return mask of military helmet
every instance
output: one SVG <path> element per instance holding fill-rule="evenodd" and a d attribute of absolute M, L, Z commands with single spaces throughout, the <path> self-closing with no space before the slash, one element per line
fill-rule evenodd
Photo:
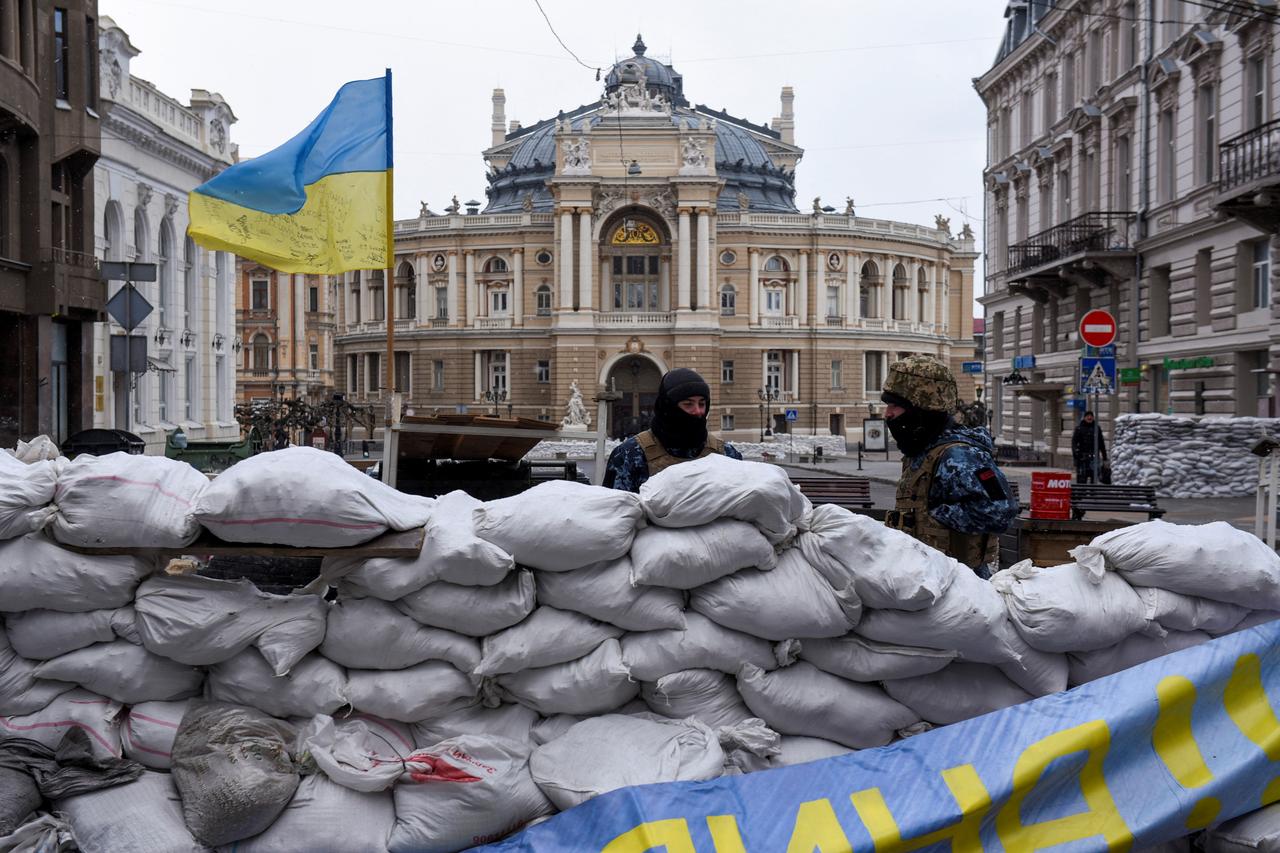
<path fill-rule="evenodd" d="M 955 412 L 959 404 L 956 382 L 950 370 L 935 358 L 925 355 L 911 355 L 892 364 L 889 369 L 889 375 L 883 387 L 883 399 L 887 402 L 896 402 L 927 410 L 944 412 L 948 414 Z"/>

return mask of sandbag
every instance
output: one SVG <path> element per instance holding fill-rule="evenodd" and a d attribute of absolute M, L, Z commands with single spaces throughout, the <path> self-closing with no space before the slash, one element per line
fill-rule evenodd
<path fill-rule="evenodd" d="M 533 820 L 552 813 L 553 809 L 528 772 L 529 746 L 519 742 L 490 735 L 462 735 L 415 754 L 430 765 L 433 771 L 410 774 L 410 778 L 396 785 L 393 791 L 396 819 L 388 847 L 391 853 L 451 853 L 497 840 L 517 830 Z"/>
<path fill-rule="evenodd" d="M 80 850 L 84 853 L 120 853 L 124 851 L 163 851 L 167 853 L 209 853 L 209 848 L 197 841 L 184 823 L 182 802 L 170 774 L 148 771 L 135 781 L 127 784 L 106 788 L 56 801 L 55 808 L 70 824 Z"/>
<path fill-rule="evenodd" d="M 238 842 L 228 848 L 219 848 L 220 853 L 386 853 L 388 840 L 395 823 L 394 802 L 390 791 L 367 793 L 358 792 L 334 783 L 321 773 L 303 778 L 292 798 L 270 827 L 260 834 Z"/>
<path fill-rule="evenodd" d="M 12 833 L 27 821 L 43 802 L 43 798 L 32 776 L 23 770 L 0 766 L 0 840 Z"/>
<path fill-rule="evenodd" d="M 490 586 L 465 586 L 437 580 L 393 603 L 397 609 L 421 624 L 453 631 L 469 636 L 482 637 L 498 632 L 517 624 L 531 613 L 535 605 L 535 581 L 532 571 L 523 570 L 509 574 L 504 580 Z"/>
<path fill-rule="evenodd" d="M 692 589 L 745 568 L 769 569 L 776 565 L 776 555 L 772 545 L 756 527 L 748 522 L 724 519 L 703 526 L 677 529 L 653 526 L 642 529 L 636 535 L 630 552 L 632 579 L 635 584 L 684 589 Z"/>
<path fill-rule="evenodd" d="M 71 685 L 62 682 L 39 679 L 35 673 L 38 662 L 21 657 L 11 648 L 4 630 L 0 630 L 0 715 L 21 715 L 34 713 L 45 707 L 59 695 L 71 689 Z"/>
<path fill-rule="evenodd" d="M 1165 637 L 1151 637 L 1143 635 L 1133 635 L 1115 646 L 1100 650 L 1069 654 L 1069 685 L 1074 686 L 1080 685 L 1162 656 L 1209 641 L 1211 637 L 1207 633 L 1199 631 L 1169 631 Z"/>
<path fill-rule="evenodd" d="M 940 670 L 956 659 L 956 652 L 885 644 L 874 642 L 851 634 L 841 638 L 808 639 L 798 643 L 798 656 L 822 670 L 848 680 L 862 682 L 876 682 L 888 679 L 921 676 Z"/>
<path fill-rule="evenodd" d="M 640 685 L 640 695 L 649 709 L 662 716 L 677 719 L 691 718 L 713 729 L 736 725 L 753 716 L 738 693 L 734 679 L 730 676 L 714 670 L 695 669 L 676 672 L 662 677 L 655 682 L 645 682 Z"/>
<path fill-rule="evenodd" d="M 624 557 L 568 572 L 538 572 L 537 577 L 537 599 L 539 603 L 564 610 L 574 611 L 629 631 L 640 631 L 684 628 L 684 594 L 677 589 L 632 585 L 632 564 L 629 557 Z"/>
<path fill-rule="evenodd" d="M 817 737 L 837 742 L 853 748 L 881 747 L 892 741 L 897 731 L 919 722 L 920 718 L 915 712 L 886 695 L 880 688 L 848 681 L 822 671 L 810 664 L 799 662 L 771 673 L 749 664 L 742 665 L 737 678 L 738 690 L 750 710 L 779 733 Z"/>
<path fill-rule="evenodd" d="M 172 766 L 172 752 L 173 742 L 182 719 L 192 699 L 168 702 L 159 701 L 139 703 L 128 709 L 124 717 L 121 733 L 123 752 L 126 757 L 155 770 L 169 770 Z"/>
<path fill-rule="evenodd" d="M 1025 560 L 992 576 L 991 586 L 1003 595 L 1012 624 L 1029 645 L 1044 652 L 1086 651 L 1111 646 L 1147 627 L 1149 620 L 1143 602 L 1125 580 L 1113 573 L 1093 574 L 1072 563 L 1049 567 L 1035 567 L 1030 560 Z"/>
<path fill-rule="evenodd" d="M 1152 587 L 1238 605 L 1251 609 L 1280 610 L 1280 556 L 1254 535 L 1221 521 L 1200 525 L 1176 525 L 1158 519 L 1110 531 L 1097 537 L 1089 544 L 1072 549 L 1071 554 L 1082 567 L 1098 575 L 1108 569 L 1119 573 L 1133 586 Z"/>
<path fill-rule="evenodd" d="M 575 725 L 593 717 L 586 715 L 563 714 L 556 714 L 540 718 L 530 731 L 530 741 L 535 745 L 542 745 L 558 738 Z M 652 713 L 641 698 L 633 698 L 617 708 L 604 712 L 620 715 L 630 716 L 653 717 Z"/>
<path fill-rule="evenodd" d="M 1014 684 L 997 669 L 987 665 L 956 662 L 938 672 L 915 677 L 887 680 L 883 683 L 884 690 L 892 698 L 911 709 L 924 720 L 940 725 L 955 723 L 1010 706 L 1032 700 L 1032 696 Z"/>
<path fill-rule="evenodd" d="M 391 671 L 360 669 L 349 670 L 347 674 L 347 693 L 350 703 L 356 710 L 392 720 L 409 723 L 444 715 L 478 702 L 478 688 L 471 678 L 446 662 L 431 660 L 404 669 Z"/>
<path fill-rule="evenodd" d="M 152 563 L 130 556 L 95 556 L 80 554 L 60 547 L 41 534 L 35 533 L 0 543 L 0 612 L 18 612 L 48 608 L 61 612 L 81 612 L 122 607 L 131 603 L 136 586 L 152 571 Z"/>
<path fill-rule="evenodd" d="M 6 615 L 4 627 L 13 650 L 23 657 L 32 660 L 48 660 L 95 643 L 110 642 L 118 637 L 131 640 L 137 637 L 134 610 L 130 607 L 73 613 L 64 613 L 52 610 L 34 610 Z"/>
<path fill-rule="evenodd" d="M 1202 630 L 1215 635 L 1229 632 L 1243 621 L 1249 613 L 1249 608 L 1241 606 L 1149 587 L 1135 587 L 1134 591 L 1145 605 L 1145 617 L 1165 630 L 1187 631 Z"/>
<path fill-rule="evenodd" d="M 256 645 L 277 675 L 286 674 L 302 657 L 314 650 L 325 636 L 326 603 L 317 595 L 273 595 L 261 591 L 249 580 L 221 580 L 193 575 L 162 575 L 148 579 L 138 589 L 135 601 L 136 625 L 145 649 L 186 664 L 205 666 L 229 660 L 252 644 Z"/>
<path fill-rule="evenodd" d="M 47 706 L 31 714 L 0 716 L 0 737 L 10 735 L 37 741 L 52 749 L 56 749 L 64 734 L 71 728 L 81 728 L 87 736 L 94 755 L 101 758 L 111 757 L 118 758 L 122 755 L 120 735 L 122 704 L 82 689 L 71 689 L 54 698 Z"/>
<path fill-rule="evenodd" d="M 317 654 L 307 655 L 284 676 L 276 676 L 267 662 L 256 649 L 247 649 L 228 661 L 209 668 L 205 695 L 212 700 L 251 706 L 276 717 L 310 717 L 320 714 L 331 714 L 346 703 L 346 677 L 341 667 Z"/>
<path fill-rule="evenodd" d="M 591 654 L 570 662 L 498 676 L 497 683 L 508 698 L 546 715 L 562 713 L 573 714 L 599 714 L 617 708 L 637 695 L 639 690 L 622 659 L 620 646 L 616 640 L 610 639 L 602 643 Z"/>
<path fill-rule="evenodd" d="M 47 525 L 54 538 L 64 544 L 99 547 L 180 547 L 192 543 L 200 532 L 200 524 L 193 515 L 196 503 L 209 485 L 208 478 L 188 463 L 163 456 L 146 456 L 115 452 L 103 456 L 81 455 L 72 460 L 59 460 L 54 503 L 56 509 Z"/>
<path fill-rule="evenodd" d="M 476 676 L 490 676 L 549 666 L 574 660 L 586 655 L 606 640 L 619 638 L 623 633 L 621 629 L 570 611 L 543 606 L 537 608 L 521 623 L 482 640 L 482 661 L 473 669 Z"/>
<path fill-rule="evenodd" d="M 1243 619 L 1226 632 L 1220 632 L 1226 634 L 1234 633 L 1265 624 L 1280 618 L 1280 612 L 1259 610 L 1251 612 Z"/>
<path fill-rule="evenodd" d="M 495 708 L 473 705 L 436 718 L 421 721 L 412 725 L 413 739 L 419 748 L 430 748 L 444 740 L 469 734 L 480 735 L 494 735 L 525 743 L 533 744 L 532 731 L 540 719 L 538 712 L 519 704 L 504 703 Z"/>
<path fill-rule="evenodd" d="M 543 483 L 514 496 L 486 503 L 472 511 L 475 534 L 512 554 L 517 563 L 546 571 L 569 571 L 603 561 L 616 559 L 627 553 L 644 516 L 637 496 L 629 492 L 587 485 L 567 480 L 556 480 Z"/>
<path fill-rule="evenodd" d="M 1017 653 L 1016 659 L 995 664 L 997 668 L 1012 682 L 1034 698 L 1066 690 L 1068 686 L 1069 663 L 1066 654 L 1041 651 L 1025 643 L 1015 629 L 1010 634 L 1009 638 Z"/>
<path fill-rule="evenodd" d="M 661 677 L 677 671 L 691 669 L 711 669 L 734 675 L 743 663 L 750 663 L 764 670 L 774 669 L 777 665 L 771 644 L 766 640 L 724 627 L 694 611 L 685 615 L 687 623 L 684 630 L 669 630 L 626 634 L 621 641 L 623 658 L 633 677 L 640 681 L 655 682 Z"/>
<path fill-rule="evenodd" d="M 57 477 L 54 461 L 40 460 L 27 465 L 6 452 L 0 452 L 0 540 L 15 538 L 42 529 L 56 510 L 50 506 L 53 500 Z"/>
<path fill-rule="evenodd" d="M 363 715 L 355 719 L 336 720 L 328 715 L 318 715 L 306 723 L 297 733 L 296 748 L 298 764 L 304 766 L 313 763 L 329 780 L 350 790 L 368 793 L 387 790 L 405 771 L 404 761 L 413 751 L 412 743 L 406 743 L 403 735 L 388 737 L 388 728 L 396 724 Z"/>
<path fill-rule="evenodd" d="M 169 701 L 190 697 L 199 693 L 204 677 L 200 670 L 151 653 L 141 646 L 121 639 L 108 643 L 96 644 L 41 663 L 34 669 L 37 677 L 50 680 L 68 682 L 126 704 L 153 701 Z"/>
<path fill-rule="evenodd" d="M 175 738 L 172 753 L 172 777 L 181 797 L 185 823 L 197 839 L 210 846 L 230 843 L 251 837 L 268 828 L 295 794 L 300 778 L 289 748 L 296 733 L 289 725 L 251 708 L 217 703 L 193 703 L 184 717 Z"/>
<path fill-rule="evenodd" d="M 727 767 L 745 773 L 774 768 L 806 763 L 851 753 L 857 751 L 846 746 L 820 738 L 790 735 L 785 735 L 780 737 L 775 749 L 764 755 L 757 755 L 747 750 L 737 749 L 727 753 Z"/>
<path fill-rule="evenodd" d="M 815 507 L 806 520 L 806 531 L 797 537 L 797 543 L 810 563 L 837 589 L 844 588 L 851 580 L 864 606 L 871 609 L 918 610 L 931 606 L 941 599 L 959 574 L 972 575 L 972 571 L 941 552 L 868 516 L 856 514 L 832 504 L 822 504 Z"/>
<path fill-rule="evenodd" d="M 795 535 L 797 522 L 813 507 L 782 468 L 771 464 L 738 460 L 719 454 L 710 455 L 669 467 L 648 479 L 640 488 L 640 501 L 649 520 L 657 526 L 673 528 L 699 527 L 721 519 L 735 519 L 753 524 L 774 544 L 782 543 Z"/>
<path fill-rule="evenodd" d="M 388 603 L 374 598 L 340 600 L 329 607 L 327 629 L 320 650 L 325 657 L 343 666 L 364 669 L 401 669 L 432 660 L 446 661 L 461 670 L 471 672 L 480 662 L 480 646 L 476 639 L 442 629 L 423 626 Z"/>
<path fill-rule="evenodd" d="M 862 613 L 861 604 L 851 582 L 838 589 L 833 587 L 807 563 L 799 549 L 791 548 L 782 553 L 775 568 L 768 571 L 752 569 L 742 570 L 693 590 L 690 595 L 690 608 L 725 627 L 776 641 L 793 638 L 826 637 L 842 636 L 858 623 Z"/>
<path fill-rule="evenodd" d="M 1260 851 L 1274 851 L 1280 848 L 1280 804 L 1272 804 L 1224 822 L 1207 830 L 1204 835 L 1203 849 L 1208 853 L 1256 853 Z"/>
<path fill-rule="evenodd" d="M 558 809 L 567 809 L 606 792 L 629 786 L 663 782 L 708 780 L 722 776 L 725 756 L 713 731 L 701 722 L 681 720 L 648 720 L 618 715 L 606 715 L 578 723 L 560 737 L 535 749 L 528 763 L 533 780 Z"/>
<path fill-rule="evenodd" d="M 403 531 L 426 525 L 434 500 L 402 493 L 360 472 L 337 455 L 309 447 L 292 447 L 248 457 L 220 474 L 198 498 L 194 517 L 219 538 L 233 542 L 252 542 L 314 547 L 343 547 L 363 543 L 389 530 Z"/>

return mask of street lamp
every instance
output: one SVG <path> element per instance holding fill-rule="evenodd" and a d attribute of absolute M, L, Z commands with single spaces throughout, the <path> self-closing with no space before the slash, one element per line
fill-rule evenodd
<path fill-rule="evenodd" d="M 499 417 L 499 404 L 506 402 L 508 395 L 505 389 L 500 390 L 496 385 L 491 389 L 482 393 L 482 400 L 487 403 L 493 405 L 493 417 Z"/>
<path fill-rule="evenodd" d="M 769 421 L 772 421 L 772 403 L 780 398 L 780 392 L 777 388 L 767 386 L 757 391 L 758 398 L 761 402 L 762 407 L 767 408 Z M 771 425 L 763 427 L 761 441 L 763 441 L 764 435 L 773 435 Z"/>

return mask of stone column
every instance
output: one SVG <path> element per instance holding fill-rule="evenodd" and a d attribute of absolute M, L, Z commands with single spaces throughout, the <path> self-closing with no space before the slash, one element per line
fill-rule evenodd
<path fill-rule="evenodd" d="M 593 277 L 592 250 L 593 246 L 592 233 L 592 213 L 590 208 L 579 208 L 579 309 L 585 312 L 592 312 L 594 282 Z"/>
<path fill-rule="evenodd" d="M 888 321 L 894 321 L 894 300 L 893 269 L 895 262 L 894 256 L 885 256 L 881 265 L 882 269 L 881 273 L 880 308 L 881 317 Z"/>
<path fill-rule="evenodd" d="M 613 308 L 611 296 L 611 266 L 609 258 L 605 257 L 600 260 L 599 268 L 600 272 L 600 294 L 599 311 L 604 312 L 611 311 Z"/>
<path fill-rule="evenodd" d="M 688 310 L 691 305 L 691 286 L 690 251 L 691 247 L 690 220 L 690 209 L 681 207 L 678 212 L 678 224 L 677 293 L 678 299 L 677 310 Z"/>
<path fill-rule="evenodd" d="M 671 261 L 670 257 L 660 257 L 659 274 L 659 307 L 662 312 L 671 312 L 670 286 L 670 269 Z"/>
<path fill-rule="evenodd" d="M 808 298 L 809 284 L 809 252 L 801 251 L 799 259 L 799 266 L 797 288 L 797 300 L 796 313 L 799 318 L 799 325 L 803 327 L 809 324 L 809 302 Z"/>
<path fill-rule="evenodd" d="M 697 282 L 698 306 L 700 310 L 711 310 L 711 296 L 710 231 L 710 212 L 704 209 L 698 213 L 697 222 Z"/>
<path fill-rule="evenodd" d="M 908 294 L 907 316 L 914 323 L 920 322 L 924 319 L 920 316 L 919 307 L 918 278 L 919 263 L 913 260 L 909 262 L 907 266 L 908 286 L 907 290 Z"/>
<path fill-rule="evenodd" d="M 826 267 L 824 254 L 820 251 L 813 251 L 811 261 L 811 273 L 813 280 L 813 296 L 811 304 L 811 312 L 813 325 L 821 325 L 824 321 L 826 310 Z"/>
<path fill-rule="evenodd" d="M 573 244 L 573 210 L 566 208 L 561 211 L 560 222 L 560 247 L 557 260 L 559 265 L 560 281 L 560 295 L 559 306 L 562 311 L 572 310 L 573 306 L 573 278 L 574 267 Z"/>
<path fill-rule="evenodd" d="M 414 321 L 415 325 L 423 326 L 426 315 L 427 278 L 424 272 L 427 266 L 425 258 L 420 255 L 415 257 L 413 266 L 414 271 L 415 304 Z"/>
<path fill-rule="evenodd" d="M 475 262 L 474 249 L 464 249 L 465 287 L 466 315 L 466 326 L 475 326 L 475 321 L 480 312 L 476 289 Z"/>
<path fill-rule="evenodd" d="M 749 310 L 749 321 L 751 325 L 758 325 L 760 321 L 762 289 L 760 285 L 759 272 L 759 250 L 753 247 L 748 249 L 749 257 L 749 284 L 748 288 Z"/>
<path fill-rule="evenodd" d="M 846 253 L 846 297 L 847 301 L 846 316 L 852 323 L 861 319 L 861 311 L 860 258 L 856 253 Z"/>
<path fill-rule="evenodd" d="M 761 362 L 762 370 L 760 388 L 766 390 L 768 381 L 768 349 L 761 351 Z M 767 422 L 766 424 L 771 430 L 772 424 Z"/>
<path fill-rule="evenodd" d="M 474 378 L 473 399 L 477 400 L 481 399 L 481 395 L 484 390 L 482 355 L 481 351 L 478 350 L 474 352 Z"/>
<path fill-rule="evenodd" d="M 791 350 L 789 354 L 788 364 L 786 365 L 789 375 L 789 384 L 788 389 L 792 394 L 794 399 L 800 398 L 800 383 L 799 354 L 799 350 Z"/>
<path fill-rule="evenodd" d="M 447 300 L 446 307 L 449 313 L 446 325 L 454 325 L 457 321 L 458 315 L 457 272 L 457 251 L 448 251 L 448 257 Z"/>
<path fill-rule="evenodd" d="M 524 308 L 523 253 L 523 248 L 512 248 L 512 286 L 510 312 L 513 326 L 519 327 L 523 325 Z"/>

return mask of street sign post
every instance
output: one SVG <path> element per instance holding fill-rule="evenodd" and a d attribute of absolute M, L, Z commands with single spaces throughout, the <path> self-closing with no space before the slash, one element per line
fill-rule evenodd
<path fill-rule="evenodd" d="M 792 408 L 785 409 L 785 420 L 788 422 L 794 422 L 798 421 L 798 409 Z"/>
<path fill-rule="evenodd" d="M 1080 377 L 1081 393 L 1089 395 L 1110 395 L 1116 393 L 1116 362 L 1114 358 L 1089 358 L 1085 357 L 1080 359 Z"/>
<path fill-rule="evenodd" d="M 101 262 L 100 273 L 103 281 L 125 281 L 124 285 L 106 304 L 107 313 L 126 331 L 124 336 L 112 336 L 111 349 L 111 370 L 125 372 L 124 393 L 125 429 L 130 430 L 132 413 L 130 395 L 134 374 L 146 371 L 146 336 L 132 336 L 132 332 L 153 310 L 151 304 L 133 286 L 133 281 L 157 281 L 157 265 L 153 263 L 123 262 Z M 124 368 L 116 368 L 117 362 Z"/>
<path fill-rule="evenodd" d="M 1114 342 L 1116 335 L 1116 323 L 1114 318 L 1109 312 L 1099 309 L 1095 309 L 1086 313 L 1080 321 L 1079 334 L 1081 339 L 1084 344 L 1095 347 L 1106 347 Z"/>

